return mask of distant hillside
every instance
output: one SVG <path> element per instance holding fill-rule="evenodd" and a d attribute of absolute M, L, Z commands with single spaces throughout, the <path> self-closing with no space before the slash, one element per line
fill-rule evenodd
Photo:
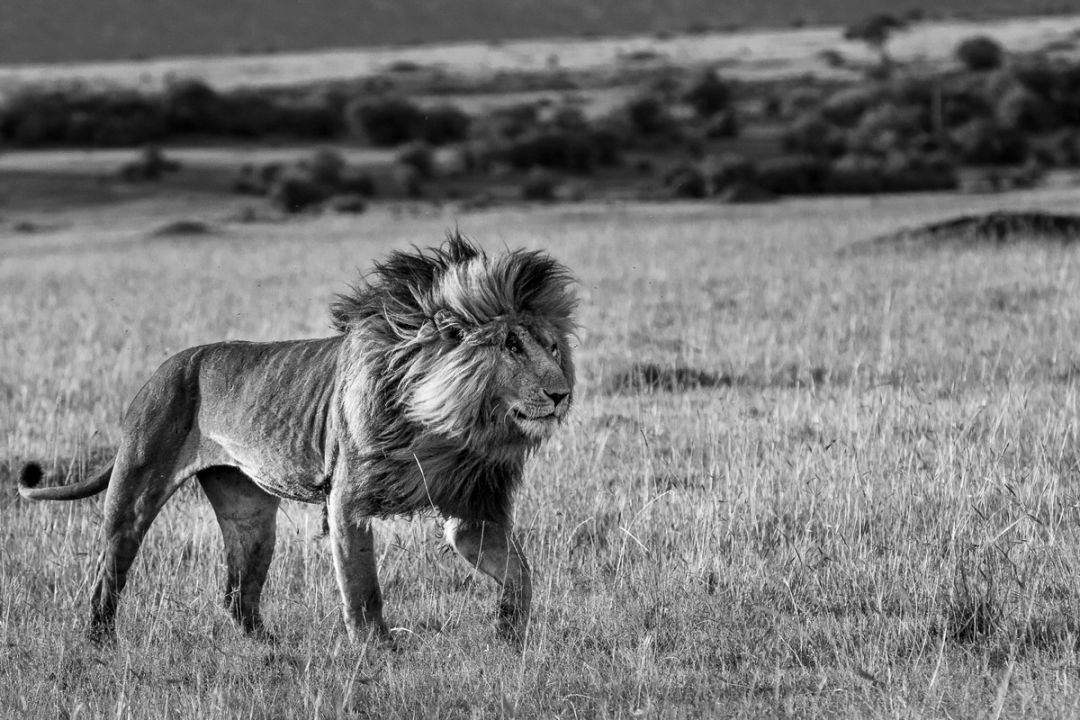
<path fill-rule="evenodd" d="M 967 16 L 977 18 L 1080 11 L 1079 0 L 827 0 L 0 0 L 0 64 L 111 60 L 183 55 L 226 54 L 457 41 L 665 32 L 710 28 L 788 26 L 794 23 L 843 24 L 878 10 L 902 14 L 919 9 L 929 17 Z"/>

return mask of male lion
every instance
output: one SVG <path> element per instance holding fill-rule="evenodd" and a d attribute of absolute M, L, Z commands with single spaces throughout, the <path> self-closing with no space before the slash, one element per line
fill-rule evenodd
<path fill-rule="evenodd" d="M 503 585 L 498 607 L 499 631 L 513 641 L 524 639 L 531 599 L 529 563 L 512 531 L 511 504 L 526 459 L 565 418 L 571 405 L 574 371 L 568 342 L 576 302 L 568 269 L 542 252 L 514 251 L 492 257 L 458 234 L 439 249 L 392 254 L 347 295 L 339 296 L 330 309 L 337 335 L 328 338 L 266 343 L 227 342 L 186 349 L 165 362 L 136 396 L 125 417 L 115 462 L 95 477 L 73 485 L 36 488 L 43 471 L 34 463 L 23 469 L 19 493 L 29 499 L 74 500 L 107 490 L 104 511 L 105 546 L 92 603 L 89 636 L 113 640 L 118 599 L 146 531 L 166 501 L 188 478 L 197 477 L 217 516 L 226 549 L 225 604 L 246 632 L 263 633 L 259 602 L 273 552 L 279 497 L 325 505 L 333 558 L 349 638 L 361 642 L 371 631 L 386 637 L 370 519 L 435 510 L 446 518 L 446 539 L 468 562 Z"/>

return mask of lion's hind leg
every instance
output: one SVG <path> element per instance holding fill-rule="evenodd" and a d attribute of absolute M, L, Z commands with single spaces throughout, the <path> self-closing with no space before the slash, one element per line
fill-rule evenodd
<path fill-rule="evenodd" d="M 531 576 L 527 559 L 509 525 L 491 522 L 467 522 L 455 519 L 448 519 L 444 527 L 446 540 L 469 564 L 499 582 L 502 587 L 498 608 L 498 624 L 500 634 L 513 643 L 523 643 L 528 623 L 532 596 Z"/>
<path fill-rule="evenodd" d="M 127 444 L 122 444 L 109 483 L 103 512 L 105 547 L 101 556 L 94 595 L 91 604 L 91 617 L 87 635 L 93 642 L 115 641 L 115 618 L 121 593 L 126 584 L 129 570 L 137 555 L 146 533 L 163 506 L 173 494 L 190 476 L 174 474 L 173 458 L 168 458 L 169 462 L 147 462 L 139 459 L 140 455 Z"/>
<path fill-rule="evenodd" d="M 274 550 L 276 534 L 276 516 L 280 500 L 259 487 L 239 469 L 221 466 L 199 471 L 197 477 L 215 512 L 223 537 L 226 559 L 225 605 L 246 633 L 270 638 L 263 626 L 260 608 L 261 596 Z"/>

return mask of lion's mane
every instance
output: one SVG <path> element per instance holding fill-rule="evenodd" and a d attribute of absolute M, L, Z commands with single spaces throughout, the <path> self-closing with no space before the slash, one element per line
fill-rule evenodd
<path fill-rule="evenodd" d="M 349 344 L 342 403 L 344 420 L 356 440 L 355 457 L 364 513 L 377 516 L 404 515 L 431 510 L 467 520 L 505 521 L 510 514 L 512 497 L 528 454 L 540 444 L 520 430 L 497 406 L 496 355 L 510 326 L 545 327 L 558 338 L 560 367 L 572 387 L 574 371 L 568 340 L 574 329 L 572 317 L 576 304 L 569 270 L 543 252 L 518 250 L 491 257 L 459 234 L 453 234 L 441 248 L 392 253 L 346 295 L 339 295 L 331 307 L 332 323 Z"/>

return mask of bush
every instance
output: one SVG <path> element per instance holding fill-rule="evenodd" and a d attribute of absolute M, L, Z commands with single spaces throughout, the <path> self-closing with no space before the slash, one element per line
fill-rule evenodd
<path fill-rule="evenodd" d="M 831 193 L 844 194 L 869 194 L 882 192 L 886 189 L 884 161 L 876 156 L 857 154 L 847 154 L 833 161 L 829 168 L 825 190 Z"/>
<path fill-rule="evenodd" d="M 463 111 L 449 105 L 424 110 L 404 98 L 386 98 L 379 101 L 355 104 L 347 108 L 345 112 L 352 128 L 361 131 L 374 146 L 391 147 L 417 140 L 422 140 L 433 145 L 439 145 L 464 139 L 468 134 L 471 119 Z"/>
<path fill-rule="evenodd" d="M 586 174 L 592 171 L 597 163 L 597 154 L 589 134 L 580 132 L 549 129 L 532 132 L 508 143 L 501 153 L 504 160 L 517 169 L 526 170 L 536 167 L 555 169 L 581 174 Z"/>
<path fill-rule="evenodd" d="M 737 116 L 733 108 L 729 108 L 714 115 L 707 120 L 704 130 L 705 137 L 712 139 L 728 139 L 736 137 L 739 132 L 739 124 Z"/>
<path fill-rule="evenodd" d="M 1028 133 L 1042 133 L 1055 129 L 1060 121 L 1054 109 L 1047 101 L 1031 90 L 1021 85 L 1016 85 L 1003 94 L 997 104 L 996 111 L 997 120 L 1002 127 Z"/>
<path fill-rule="evenodd" d="M 849 151 L 860 153 L 883 154 L 891 150 L 909 147 L 913 139 L 925 133 L 929 128 L 929 114 L 922 108 L 914 105 L 900 106 L 890 102 L 886 102 L 865 112 L 858 124 L 847 136 L 847 147 Z"/>
<path fill-rule="evenodd" d="M 166 126 L 169 134 L 203 134 L 212 135 L 220 133 L 224 122 L 225 106 L 223 99 L 207 84 L 199 80 L 186 79 L 168 83 L 163 96 L 163 108 Z"/>
<path fill-rule="evenodd" d="M 435 174 L 435 157 L 431 146 L 422 141 L 416 141 L 408 145 L 399 152 L 396 159 L 397 163 L 413 167 L 421 179 L 431 179 Z"/>
<path fill-rule="evenodd" d="M 551 125 L 562 130 L 587 130 L 589 125 L 588 120 L 584 112 L 579 107 L 573 106 L 563 106 L 556 109 L 551 117 Z"/>
<path fill-rule="evenodd" d="M 309 170 L 296 166 L 281 171 L 271 186 L 269 193 L 269 199 L 274 206 L 287 213 L 297 213 L 320 203 L 327 199 L 332 193 L 332 189 L 325 186 L 316 181 Z"/>
<path fill-rule="evenodd" d="M 779 195 L 819 194 L 824 191 L 830 165 L 827 160 L 807 154 L 793 154 L 764 159 L 757 164 L 757 182 L 764 189 Z"/>
<path fill-rule="evenodd" d="M 425 193 L 423 183 L 419 173 L 414 167 L 397 163 L 392 166 L 388 181 L 388 195 L 399 196 L 415 199 L 422 198 Z"/>
<path fill-rule="evenodd" d="M 729 107 L 731 100 L 731 88 L 713 71 L 706 71 L 695 81 L 683 96 L 683 101 L 692 107 L 701 118 L 708 118 Z"/>
<path fill-rule="evenodd" d="M 955 130 L 952 134 L 952 139 L 956 143 L 961 159 L 967 163 L 983 165 L 1016 164 L 1024 162 L 1028 153 L 1028 140 L 1024 134 L 1014 129 L 1003 127 L 993 120 L 985 119 L 975 119 Z"/>
<path fill-rule="evenodd" d="M 341 172 L 337 185 L 337 189 L 344 194 L 352 194 L 367 198 L 374 197 L 377 193 L 377 184 L 371 174 L 356 167 L 346 166 Z"/>
<path fill-rule="evenodd" d="M 975 83 L 965 78 L 945 85 L 942 90 L 942 110 L 945 127 L 950 128 L 963 125 L 975 119 L 981 119 L 992 118 L 995 113 L 994 105 L 988 98 L 983 90 Z"/>
<path fill-rule="evenodd" d="M 885 100 L 888 94 L 884 86 L 876 84 L 861 84 L 838 90 L 825 99 L 821 106 L 821 116 L 828 122 L 841 127 L 850 128 L 855 126 L 860 120 L 865 112 L 878 105 Z"/>
<path fill-rule="evenodd" d="M 97 92 L 30 89 L 15 94 L 8 99 L 0 110 L 0 137 L 18 146 L 72 145 L 116 147 L 137 146 L 159 141 L 166 135 L 166 127 L 160 104 L 134 92 L 128 91 Z"/>
<path fill-rule="evenodd" d="M 752 183 L 757 181 L 757 168 L 753 163 L 741 155 L 730 154 L 710 159 L 706 163 L 713 188 L 717 191 L 721 190 L 737 183 Z"/>
<path fill-rule="evenodd" d="M 513 139 L 521 136 L 527 132 L 536 128 L 539 123 L 539 114 L 540 108 L 536 102 L 522 103 L 496 109 L 489 114 L 487 121 L 491 126 L 493 134 L 509 139 Z"/>
<path fill-rule="evenodd" d="M 661 99 L 651 96 L 643 96 L 631 100 L 626 106 L 626 113 L 635 131 L 641 135 L 652 136 L 666 133 L 674 128 L 675 123 L 666 105 Z"/>
<path fill-rule="evenodd" d="M 521 195 L 524 200 L 550 202 L 555 200 L 559 184 L 558 179 L 552 172 L 535 166 L 529 173 L 521 188 Z"/>
<path fill-rule="evenodd" d="M 669 191 L 673 197 L 682 198 L 700 199 L 706 197 L 708 193 L 708 179 L 700 167 L 690 164 L 686 164 L 675 167 L 664 176 L 664 185 Z"/>
<path fill-rule="evenodd" d="M 987 36 L 977 35 L 965 39 L 958 44 L 955 51 L 956 58 L 968 69 L 972 71 L 983 71 L 996 69 L 1004 63 L 1005 51 L 999 42 Z"/>
<path fill-rule="evenodd" d="M 886 157 L 884 168 L 887 189 L 892 192 L 929 191 L 953 190 L 959 187 L 959 176 L 956 162 L 945 153 L 918 153 L 914 154 L 892 153 Z"/>
<path fill-rule="evenodd" d="M 342 173 L 347 165 L 340 152 L 325 147 L 314 152 L 303 164 L 308 170 L 312 178 L 319 184 L 330 187 L 336 187 L 340 184 Z"/>
<path fill-rule="evenodd" d="M 782 135 L 782 142 L 784 149 L 792 153 L 825 156 L 836 156 L 842 154 L 846 147 L 846 140 L 842 131 L 828 122 L 818 113 L 808 112 L 791 122 Z"/>
<path fill-rule="evenodd" d="M 471 118 L 463 111 L 456 107 L 448 105 L 444 105 L 424 110 L 420 138 L 428 144 L 438 146 L 454 142 L 462 141 L 468 137 L 471 122 Z"/>
<path fill-rule="evenodd" d="M 353 127 L 360 130 L 373 145 L 383 147 L 393 147 L 416 139 L 420 136 L 423 123 L 423 115 L 416 105 L 404 99 L 398 98 L 388 98 L 373 102 L 368 102 L 352 106 L 346 110 Z"/>
<path fill-rule="evenodd" d="M 151 145 L 146 147 L 140 154 L 138 158 L 122 165 L 119 171 L 120 178 L 128 182 L 139 182 L 154 181 L 162 178 L 166 173 L 178 171 L 181 166 L 179 162 L 166 157 L 160 147 Z"/>
<path fill-rule="evenodd" d="M 260 176 L 255 167 L 249 163 L 245 163 L 239 169 L 233 179 L 231 185 L 233 191 L 241 194 L 258 195 L 263 195 L 267 193 L 268 189 L 266 184 Z"/>

